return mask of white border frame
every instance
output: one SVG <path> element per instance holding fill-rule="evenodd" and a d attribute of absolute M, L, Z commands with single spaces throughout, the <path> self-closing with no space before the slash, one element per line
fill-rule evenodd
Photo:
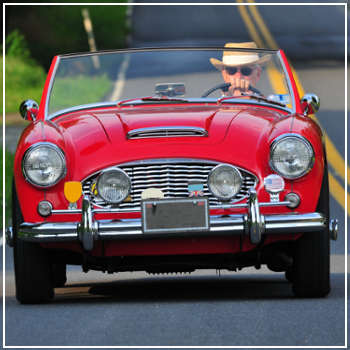
<path fill-rule="evenodd" d="M 347 2 L 342 2 L 336 3 L 332 2 L 328 3 L 243 3 L 175 3 L 108 3 L 21 3 L 5 3 L 3 5 L 3 112 L 2 118 L 3 124 L 3 155 L 2 159 L 3 163 L 3 185 L 2 183 L 3 199 L 5 192 L 5 126 L 5 34 L 5 11 L 6 5 L 17 6 L 25 5 L 30 6 L 38 5 L 67 6 L 113 6 L 117 5 L 124 6 L 143 6 L 147 5 L 166 6 L 168 5 L 173 6 L 177 5 L 188 6 L 200 5 L 205 6 L 213 5 L 220 6 L 259 6 L 263 5 L 268 6 L 281 6 L 285 5 L 296 6 L 345 6 L 345 158 L 345 169 L 347 169 L 348 160 L 347 145 L 347 51 L 348 47 L 347 43 L 348 39 L 347 32 L 347 19 L 348 9 Z M 3 340 L 2 344 L 4 349 L 10 348 L 17 349 L 23 348 L 34 349 L 47 349 L 58 348 L 67 349 L 71 348 L 84 349 L 89 349 L 104 348 L 108 349 L 123 348 L 143 348 L 147 349 L 172 348 L 186 349 L 193 348 L 238 348 L 249 349 L 256 348 L 279 349 L 283 348 L 290 349 L 300 348 L 305 349 L 314 348 L 318 349 L 329 348 L 347 348 L 347 328 L 348 324 L 347 319 L 347 299 L 348 295 L 347 286 L 348 263 L 347 258 L 348 257 L 347 250 L 348 245 L 347 240 L 347 187 L 348 185 L 346 173 L 345 176 L 345 191 L 344 195 L 345 199 L 345 248 L 345 306 L 345 346 L 5 346 L 5 301 L 6 297 L 5 290 L 5 233 L 5 200 L 3 203 L 3 233 L 2 237 L 3 245 L 3 334 Z"/>

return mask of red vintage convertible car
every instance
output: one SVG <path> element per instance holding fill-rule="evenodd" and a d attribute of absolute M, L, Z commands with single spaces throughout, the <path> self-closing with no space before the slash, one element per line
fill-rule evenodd
<path fill-rule="evenodd" d="M 24 101 L 20 108 L 22 116 L 30 122 L 21 136 L 15 156 L 13 191 L 13 226 L 6 230 L 7 241 L 14 249 L 16 296 L 20 303 L 46 302 L 54 297 L 54 288 L 65 285 L 67 264 L 81 265 L 84 272 L 98 270 L 106 272 L 145 271 L 150 273 L 191 272 L 197 269 L 226 269 L 234 271 L 251 266 L 258 268 L 264 264 L 273 271 L 284 272 L 291 283 L 295 295 L 301 297 L 323 297 L 329 293 L 329 240 L 337 235 L 337 221 L 329 219 L 329 196 L 326 155 L 321 127 L 308 116 L 319 109 L 319 99 L 314 95 L 299 96 L 291 69 L 283 51 L 255 49 L 248 45 L 237 44 L 219 48 L 132 49 L 56 56 L 53 60 L 44 89 L 40 105 L 31 100 Z"/>

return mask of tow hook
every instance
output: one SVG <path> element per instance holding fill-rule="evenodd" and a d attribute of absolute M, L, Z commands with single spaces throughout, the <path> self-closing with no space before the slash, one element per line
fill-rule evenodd
<path fill-rule="evenodd" d="M 338 236 L 338 219 L 332 219 L 331 221 L 330 219 L 329 227 L 330 239 L 335 240 L 333 241 L 337 240 Z"/>

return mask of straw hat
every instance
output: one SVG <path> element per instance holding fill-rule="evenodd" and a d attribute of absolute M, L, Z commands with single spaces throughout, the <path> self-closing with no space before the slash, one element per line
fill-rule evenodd
<path fill-rule="evenodd" d="M 210 62 L 219 70 L 221 70 L 227 66 L 242 66 L 254 64 L 261 64 L 269 60 L 270 55 L 266 55 L 262 57 L 259 57 L 258 53 L 254 52 L 242 51 L 223 51 L 223 57 L 222 61 L 214 58 L 210 58 Z M 248 49 L 257 49 L 257 45 L 253 42 L 245 42 L 241 43 L 226 43 L 224 48 L 234 48 L 241 49 L 239 48 Z"/>

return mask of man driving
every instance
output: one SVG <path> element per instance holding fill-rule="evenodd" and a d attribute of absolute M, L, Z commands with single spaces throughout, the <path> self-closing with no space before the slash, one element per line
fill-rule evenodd
<path fill-rule="evenodd" d="M 217 69 L 221 71 L 225 83 L 230 83 L 231 85 L 225 93 L 228 96 L 238 96 L 242 94 L 242 92 L 249 94 L 254 93 L 255 87 L 260 78 L 262 70 L 261 64 L 266 61 L 267 57 L 261 57 L 256 53 L 240 51 L 224 51 L 222 61 L 211 57 L 210 61 Z M 226 43 L 224 47 L 229 48 L 257 49 L 255 42 L 244 42 L 242 43 Z"/>

